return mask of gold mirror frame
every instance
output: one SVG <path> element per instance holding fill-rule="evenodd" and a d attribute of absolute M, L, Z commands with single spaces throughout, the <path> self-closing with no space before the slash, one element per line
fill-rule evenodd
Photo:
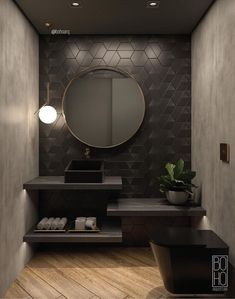
<path fill-rule="evenodd" d="M 108 148 L 113 148 L 119 146 L 123 144 L 129 140 L 137 133 L 141 126 L 143 122 L 145 115 L 146 107 L 144 95 L 142 90 L 139 84 L 136 80 L 130 73 L 126 71 L 121 69 L 108 66 L 96 66 L 88 68 L 87 68 L 81 71 L 73 78 L 70 81 L 66 87 L 62 98 L 62 114 L 65 121 L 65 123 L 68 129 L 73 136 L 82 143 L 90 147 L 97 148 L 107 149 Z M 120 143 L 114 145 L 108 146 L 95 146 L 84 141 L 77 137 L 73 132 L 67 123 L 64 111 L 64 106 L 65 96 L 68 89 L 73 81 L 86 75 L 90 73 L 95 71 L 99 71 L 100 70 L 106 70 L 115 72 L 120 74 L 126 77 L 127 78 L 132 78 L 136 83 L 139 89 L 142 96 L 143 106 L 143 113 L 140 124 L 136 130 L 131 137 L 127 139 Z"/>

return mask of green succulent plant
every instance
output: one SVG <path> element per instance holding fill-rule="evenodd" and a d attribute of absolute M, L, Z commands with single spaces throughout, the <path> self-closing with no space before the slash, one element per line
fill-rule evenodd
<path fill-rule="evenodd" d="M 192 188 L 198 188 L 190 181 L 196 176 L 196 172 L 186 169 L 184 169 L 185 164 L 183 160 L 184 159 L 180 159 L 175 163 L 177 164 L 167 163 L 165 166 L 167 173 L 166 175 L 163 175 L 158 178 L 160 183 L 160 191 L 164 193 L 164 192 L 169 191 L 183 191 L 192 194 Z"/>

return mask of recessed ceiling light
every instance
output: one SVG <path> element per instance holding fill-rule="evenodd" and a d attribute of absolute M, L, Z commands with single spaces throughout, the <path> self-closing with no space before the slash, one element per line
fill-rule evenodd
<path fill-rule="evenodd" d="M 78 2 L 72 2 L 71 5 L 73 7 L 80 7 L 80 3 Z"/>
<path fill-rule="evenodd" d="M 44 25 L 48 28 L 52 27 L 52 23 L 50 22 L 45 22 Z"/>
<path fill-rule="evenodd" d="M 158 8 L 160 5 L 160 0 L 156 1 L 148 1 L 147 4 L 147 8 Z"/>

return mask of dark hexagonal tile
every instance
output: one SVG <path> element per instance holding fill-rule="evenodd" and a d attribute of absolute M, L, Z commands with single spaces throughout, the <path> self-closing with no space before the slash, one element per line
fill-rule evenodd
<path fill-rule="evenodd" d="M 123 59 L 125 58 L 119 60 L 121 61 L 118 62 L 118 66 L 131 66 L 132 65 L 132 61 L 129 59 Z"/>
<path fill-rule="evenodd" d="M 104 62 L 108 65 L 113 57 L 116 53 L 116 51 L 109 51 L 111 50 L 107 51 L 103 58 Z"/>
<path fill-rule="evenodd" d="M 132 56 L 131 59 L 134 65 L 139 66 L 144 66 L 148 59 L 148 58 L 145 53 L 146 52 L 140 51 L 135 51 Z"/>
<path fill-rule="evenodd" d="M 172 52 L 168 51 L 164 51 L 159 55 L 158 59 L 163 66 L 170 66 L 174 59 L 174 56 Z"/>
<path fill-rule="evenodd" d="M 104 46 L 105 46 L 107 50 L 116 51 L 118 48 L 120 44 L 120 41 L 117 39 L 105 39 L 104 42 Z"/>
<path fill-rule="evenodd" d="M 152 43 L 149 45 L 150 47 L 153 51 L 156 56 L 156 58 L 160 55 L 161 51 L 161 49 L 158 43 Z"/>
<path fill-rule="evenodd" d="M 150 45 L 145 48 L 145 52 L 148 58 L 157 58 L 158 54 L 157 56 Z"/>
<path fill-rule="evenodd" d="M 80 64 L 82 65 L 80 66 L 84 66 L 88 67 L 92 62 L 93 58 L 91 54 L 87 51 L 84 56 Z M 78 56 L 80 54 L 79 52 Z"/>
<path fill-rule="evenodd" d="M 118 51 L 133 51 L 133 48 L 131 44 L 129 43 L 123 42 L 119 44 Z"/>
<path fill-rule="evenodd" d="M 90 52 L 91 55 L 95 58 L 103 58 L 107 50 L 106 49 L 103 43 L 97 43 L 93 44 L 89 52 Z"/>
<path fill-rule="evenodd" d="M 133 52 L 134 51 L 129 50 L 131 51 L 118 51 L 118 55 L 119 53 L 120 58 L 130 58 L 132 56 Z"/>
<path fill-rule="evenodd" d="M 123 68 L 129 72 L 137 79 L 143 90 L 147 107 L 145 119 L 140 131 L 127 143 L 117 148 L 105 151 L 92 149 L 92 157 L 96 158 L 107 159 L 111 162 L 107 167 L 106 172 L 110 175 L 118 175 L 122 170 L 124 175 L 121 196 L 128 197 L 156 197 L 161 196 L 156 185 L 156 178 L 164 168 L 164 163 L 182 156 L 190 166 L 190 96 L 190 74 L 189 39 L 153 36 L 149 38 L 125 36 L 106 37 L 96 36 L 72 36 L 64 38 L 41 37 L 40 46 L 40 96 L 41 102 L 46 94 L 45 83 L 49 80 L 54 87 L 51 92 L 53 105 L 60 106 L 60 95 L 70 80 L 82 69 L 96 65 L 104 65 Z M 52 126 L 40 125 L 40 174 L 47 175 L 63 175 L 64 168 L 71 159 L 83 157 L 85 146 L 72 136 L 64 123 L 62 116 Z M 133 244 L 139 240 L 133 240 L 138 233 L 134 228 L 134 238 L 130 230 L 124 239 L 127 241 L 132 238 Z M 145 226 L 146 222 L 140 222 L 139 226 Z M 50 193 L 48 197 L 57 198 Z M 61 197 L 61 202 L 66 201 Z M 54 199 L 51 208 L 55 203 Z"/>
<path fill-rule="evenodd" d="M 134 50 L 144 50 L 146 47 L 148 43 L 147 44 L 147 39 L 145 38 L 141 38 L 140 36 L 140 38 L 132 40 L 131 43 L 132 46 Z"/>

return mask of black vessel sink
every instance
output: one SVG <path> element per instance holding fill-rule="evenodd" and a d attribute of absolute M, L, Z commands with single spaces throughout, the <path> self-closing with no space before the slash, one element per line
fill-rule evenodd
<path fill-rule="evenodd" d="M 72 160 L 68 165 L 65 170 L 65 183 L 102 183 L 104 178 L 104 163 L 103 161 L 95 160 Z"/>

